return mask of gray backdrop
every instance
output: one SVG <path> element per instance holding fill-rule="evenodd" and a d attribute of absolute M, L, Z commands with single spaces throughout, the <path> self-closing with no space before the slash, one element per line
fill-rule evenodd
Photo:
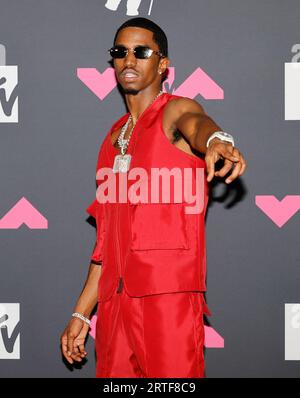
<path fill-rule="evenodd" d="M 209 74 L 224 90 L 225 100 L 205 100 L 199 95 L 196 99 L 224 130 L 232 133 L 249 164 L 246 173 L 236 184 L 214 183 L 212 202 L 208 210 L 207 225 L 207 302 L 213 313 L 210 324 L 225 338 L 225 349 L 206 349 L 207 377 L 298 377 L 300 370 L 300 361 L 284 361 L 284 303 L 300 303 L 299 234 L 299 214 L 295 215 L 280 229 L 255 204 L 255 195 L 274 195 L 280 200 L 286 195 L 297 195 L 299 179 L 298 155 L 300 121 L 284 121 L 284 63 L 292 61 L 291 47 L 299 41 L 299 0 L 200 0 L 154 0 L 152 13 L 148 16 L 149 1 L 142 1 L 139 15 L 149 17 L 162 26 L 169 39 L 171 65 L 176 67 L 176 88 L 199 66 Z M 21 358 L 17 360 L 0 359 L 0 376 L 5 377 L 95 377 L 94 341 L 90 336 L 87 345 L 89 361 L 71 371 L 60 358 L 59 338 L 68 321 L 87 274 L 89 262 L 95 239 L 95 230 L 89 222 L 85 209 L 95 197 L 95 167 L 99 148 L 103 138 L 114 121 L 125 112 L 123 100 L 116 88 L 102 102 L 76 77 L 77 68 L 94 67 L 102 72 L 109 66 L 107 50 L 111 45 L 116 28 L 131 16 L 126 15 L 126 0 L 113 12 L 104 7 L 105 0 L 0 0 L 0 43 L 6 46 L 8 65 L 18 65 L 19 123 L 0 123 L 1 217 L 23 196 L 48 219 L 48 229 L 30 229 L 24 224 L 20 229 L 0 229 L 1 268 L 0 287 L 0 303 L 20 303 Z"/>

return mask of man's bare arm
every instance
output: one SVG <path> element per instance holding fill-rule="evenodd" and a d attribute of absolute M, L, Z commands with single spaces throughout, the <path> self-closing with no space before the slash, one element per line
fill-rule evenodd
<path fill-rule="evenodd" d="M 190 143 L 191 147 L 202 153 L 206 154 L 206 143 L 208 139 L 213 132 L 221 130 L 220 126 L 217 125 L 215 121 L 206 114 L 202 106 L 194 100 L 184 97 L 171 101 L 166 111 L 165 117 L 172 130 L 178 129 Z"/>
<path fill-rule="evenodd" d="M 61 346 L 62 352 L 67 361 L 72 364 L 74 360 L 80 362 L 87 354 L 84 346 L 85 340 L 89 330 L 89 325 L 81 320 L 70 316 L 70 320 L 61 337 Z M 102 270 L 102 266 L 91 262 L 85 284 L 75 306 L 74 311 L 80 313 L 86 317 L 89 318 L 93 309 L 97 303 L 98 293 L 98 285 Z"/>
<path fill-rule="evenodd" d="M 214 176 L 224 177 L 231 170 L 231 175 L 224 181 L 230 183 L 245 172 L 247 165 L 245 160 L 238 148 L 233 147 L 231 143 L 225 142 L 217 138 L 213 138 L 210 142 L 208 149 L 206 144 L 210 136 L 215 132 L 222 130 L 205 112 L 202 106 L 192 99 L 184 97 L 170 101 L 166 108 L 164 115 L 164 123 L 166 130 L 171 131 L 179 130 L 189 142 L 190 146 L 199 152 L 205 154 L 205 159 L 208 174 L 207 181 L 211 181 Z M 215 164 L 220 159 L 224 159 L 224 164 L 221 170 L 215 171 Z"/>
<path fill-rule="evenodd" d="M 102 270 L 102 266 L 98 264 L 91 262 L 89 269 L 87 278 L 85 284 L 81 293 L 75 306 L 74 311 L 83 314 L 85 317 L 89 317 L 92 311 L 97 303 L 98 295 L 98 286 L 99 280 L 101 276 Z"/>

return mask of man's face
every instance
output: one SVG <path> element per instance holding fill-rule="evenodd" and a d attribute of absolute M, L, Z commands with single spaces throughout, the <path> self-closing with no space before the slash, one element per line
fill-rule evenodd
<path fill-rule="evenodd" d="M 137 59 L 132 51 L 129 51 L 126 57 L 122 59 L 114 59 L 113 63 L 118 81 L 121 85 L 125 93 L 128 92 L 138 92 L 149 86 L 154 85 L 160 88 L 161 76 L 163 76 L 157 72 L 166 70 L 168 62 L 168 58 L 160 58 L 157 54 L 153 53 L 149 59 Z M 128 27 L 121 30 L 116 38 L 115 45 L 122 45 L 129 49 L 134 48 L 139 45 L 146 46 L 156 51 L 160 51 L 158 45 L 153 40 L 153 33 L 149 30 L 137 27 Z M 126 76 L 126 72 L 131 72 L 135 75 L 132 77 Z"/>

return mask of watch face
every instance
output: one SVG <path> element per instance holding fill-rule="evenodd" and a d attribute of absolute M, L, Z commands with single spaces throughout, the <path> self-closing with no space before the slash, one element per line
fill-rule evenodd
<path fill-rule="evenodd" d="M 233 138 L 230 134 L 225 132 L 221 132 L 220 134 L 224 137 L 232 139 Z"/>

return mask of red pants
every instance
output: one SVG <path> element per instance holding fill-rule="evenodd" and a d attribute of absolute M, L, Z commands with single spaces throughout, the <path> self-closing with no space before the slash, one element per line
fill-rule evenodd
<path fill-rule="evenodd" d="M 98 303 L 98 316 L 96 328 L 96 350 L 97 358 L 96 377 L 103 378 L 117 378 L 121 377 L 130 378 L 201 378 L 205 377 L 203 348 L 204 344 L 204 327 L 203 318 L 204 298 L 202 292 L 185 292 L 151 295 L 138 298 L 128 296 L 124 288 L 121 293 L 116 293 L 107 301 Z"/>

